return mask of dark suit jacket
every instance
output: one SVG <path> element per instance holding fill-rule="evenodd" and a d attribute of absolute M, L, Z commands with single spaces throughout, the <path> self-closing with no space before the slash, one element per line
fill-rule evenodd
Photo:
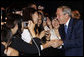
<path fill-rule="evenodd" d="M 79 20 L 80 21 L 73 20 L 75 19 L 70 19 L 69 25 L 68 28 L 68 32 L 67 36 L 65 36 L 64 27 L 65 26 L 61 25 L 60 30 L 61 31 L 59 31 L 61 36 L 64 43 L 65 56 L 83 56 L 83 21 Z"/>

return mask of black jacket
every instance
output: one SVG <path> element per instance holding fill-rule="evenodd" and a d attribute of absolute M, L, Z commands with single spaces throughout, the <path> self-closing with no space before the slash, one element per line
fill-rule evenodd
<path fill-rule="evenodd" d="M 32 44 L 27 43 L 25 42 L 20 38 L 14 37 L 12 40 L 12 42 L 10 46 L 11 47 L 17 50 L 21 53 L 30 54 L 34 54 L 38 53 L 38 50 L 34 42 L 32 41 Z M 40 48 L 41 43 L 39 42 L 41 42 L 39 38 L 33 38 L 34 41 L 35 39 L 35 41 L 37 44 L 40 50 L 41 50 L 41 46 Z"/>

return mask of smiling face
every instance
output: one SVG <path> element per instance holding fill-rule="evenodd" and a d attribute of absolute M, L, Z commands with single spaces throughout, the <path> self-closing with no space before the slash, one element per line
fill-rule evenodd
<path fill-rule="evenodd" d="M 59 21 L 55 19 L 53 21 L 52 19 L 52 24 L 53 28 L 58 29 L 60 25 L 59 26 Z"/>

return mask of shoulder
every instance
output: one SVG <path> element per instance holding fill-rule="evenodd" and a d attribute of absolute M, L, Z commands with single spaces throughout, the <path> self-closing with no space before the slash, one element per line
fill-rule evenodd
<path fill-rule="evenodd" d="M 79 30 L 83 29 L 83 20 L 77 20 L 76 24 L 74 25 L 74 29 L 77 30 Z"/>
<path fill-rule="evenodd" d="M 83 20 L 79 19 L 75 19 L 71 18 L 71 22 L 74 26 L 83 25 Z"/>
<path fill-rule="evenodd" d="M 77 20 L 76 26 L 83 26 L 83 20 Z"/>
<path fill-rule="evenodd" d="M 83 20 L 81 19 L 75 19 L 71 18 L 71 21 L 72 19 L 73 23 L 78 24 L 82 24 L 83 22 Z"/>

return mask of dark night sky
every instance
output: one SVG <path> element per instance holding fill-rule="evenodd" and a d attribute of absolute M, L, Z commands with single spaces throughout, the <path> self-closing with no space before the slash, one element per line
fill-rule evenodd
<path fill-rule="evenodd" d="M 11 0 L 1 0 L 0 2 L 1 6 L 5 7 L 5 8 L 9 7 L 10 8 L 19 8 L 19 9 L 24 7 L 28 5 L 28 3 L 33 2 L 35 2 L 38 6 L 39 4 L 44 6 L 45 8 L 46 13 L 47 12 L 51 15 L 53 15 L 54 11 L 55 12 L 57 7 L 63 5 L 67 5 L 68 6 L 73 10 L 77 9 L 77 11 L 78 9 L 82 16 L 83 14 L 83 1 L 81 0 L 22 0 L 24 1 L 20 0 L 13 0 L 15 1 Z"/>

